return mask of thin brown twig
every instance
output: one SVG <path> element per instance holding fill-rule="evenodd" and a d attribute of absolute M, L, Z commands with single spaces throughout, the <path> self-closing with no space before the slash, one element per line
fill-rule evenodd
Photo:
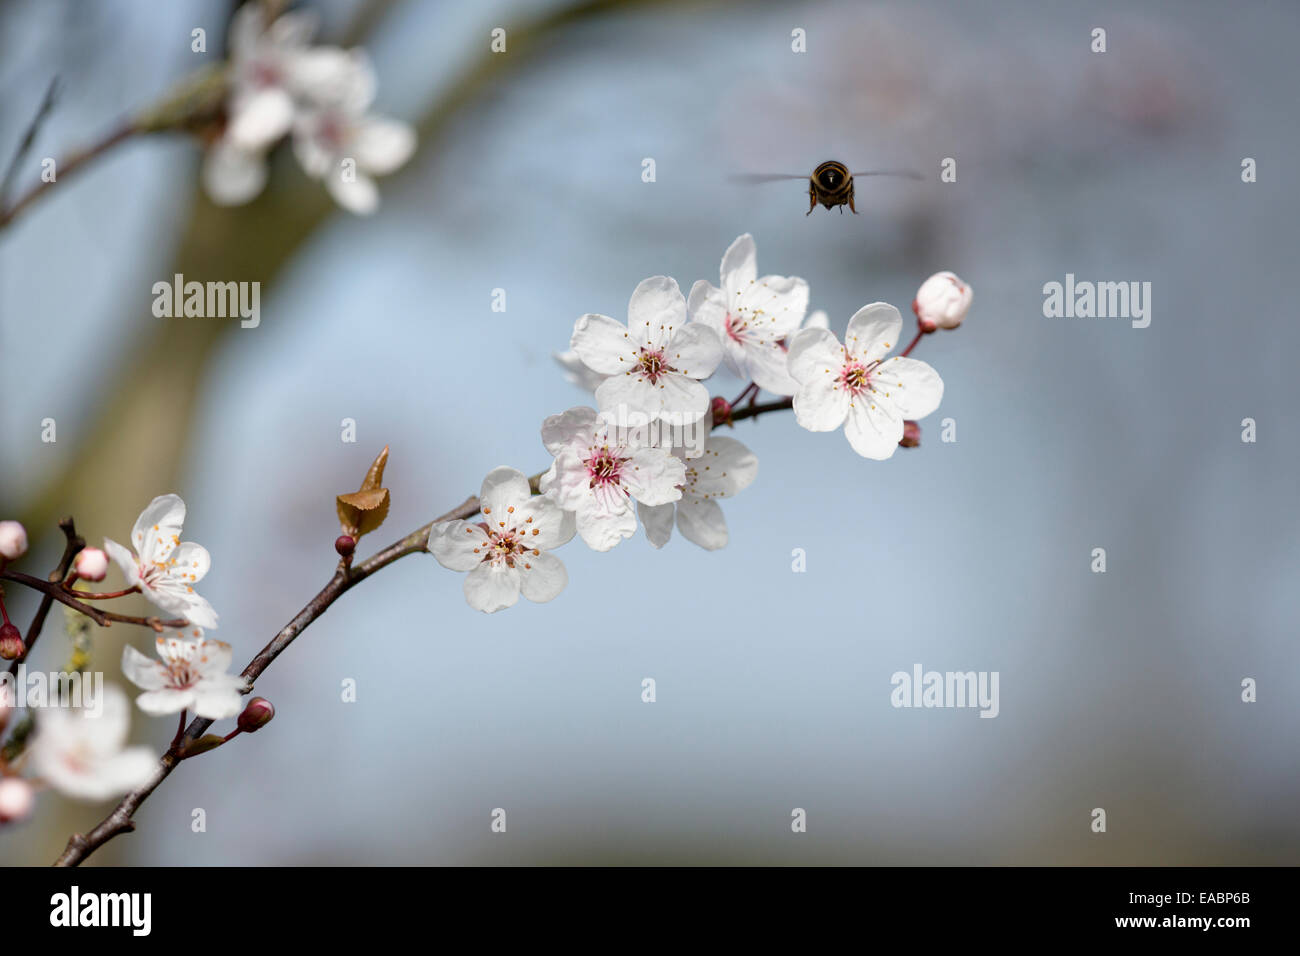
<path fill-rule="evenodd" d="M 52 111 L 57 99 L 59 82 L 56 75 L 51 81 L 31 121 L 25 131 L 0 183 L 0 208 L 4 207 L 14 180 L 23 161 L 36 139 L 40 129 Z"/>
<path fill-rule="evenodd" d="M 468 519 L 479 511 L 479 499 L 471 495 L 461 505 L 406 535 L 350 569 L 339 566 L 330 580 L 249 663 L 242 672 L 247 692 L 251 692 L 253 683 L 286 648 L 339 598 L 357 584 L 406 555 L 426 551 L 429 533 L 435 524 L 454 519 Z M 148 781 L 125 796 L 106 818 L 85 834 L 73 834 L 55 866 L 77 866 L 100 847 L 118 835 L 135 830 L 133 816 L 140 806 L 184 758 L 184 748 L 202 737 L 214 722 L 209 719 L 196 717 L 162 756 L 158 766 Z M 734 413 L 733 422 L 792 407 L 791 398 L 751 405 Z M 530 487 L 536 490 L 540 474 L 530 477 Z"/>
<path fill-rule="evenodd" d="M 73 518 L 69 516 L 61 519 L 58 524 L 65 536 L 65 546 L 63 554 L 56 568 L 49 576 L 51 584 L 62 581 L 76 556 L 85 546 L 84 539 L 77 534 Z M 24 653 L 9 664 L 9 674 L 16 674 L 19 666 L 30 654 L 33 646 L 39 637 L 46 619 L 55 599 L 50 593 L 44 593 L 26 634 Z"/>
<path fill-rule="evenodd" d="M 134 122 L 127 121 L 90 146 L 70 155 L 55 166 L 56 175 L 65 177 L 113 148 L 123 141 L 141 131 Z M 28 206 L 40 198 L 48 189 L 56 184 L 55 180 L 42 180 L 34 185 L 9 207 L 0 212 L 0 230 L 11 222 Z"/>
<path fill-rule="evenodd" d="M 45 597 L 64 604 L 89 617 L 101 626 L 107 627 L 112 623 L 124 623 L 148 627 L 156 631 L 160 631 L 166 628 L 185 628 L 189 622 L 183 618 L 166 620 L 153 616 L 140 616 L 126 615 L 100 610 L 73 597 L 73 593 L 63 588 L 61 581 L 49 582 L 23 573 L 5 570 L 0 572 L 0 579 L 10 580 L 41 592 Z"/>

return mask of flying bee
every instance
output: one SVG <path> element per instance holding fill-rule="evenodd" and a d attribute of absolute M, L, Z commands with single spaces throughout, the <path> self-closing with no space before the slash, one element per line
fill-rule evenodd
<path fill-rule="evenodd" d="M 810 176 L 791 174 L 741 174 L 730 177 L 732 181 L 753 184 L 784 180 L 808 179 L 810 206 L 806 215 L 810 215 L 819 203 L 828 209 L 838 206 L 848 205 L 853 214 L 857 214 L 854 202 L 854 176 L 895 176 L 919 180 L 923 177 L 913 171 L 903 170 L 875 170 L 851 173 L 845 165 L 837 161 L 826 161 L 817 166 Z"/>

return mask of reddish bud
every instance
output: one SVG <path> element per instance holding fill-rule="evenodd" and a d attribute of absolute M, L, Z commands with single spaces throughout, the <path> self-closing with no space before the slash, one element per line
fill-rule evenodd
<path fill-rule="evenodd" d="M 354 552 L 356 544 L 356 540 L 351 535 L 340 535 L 335 542 L 335 548 L 339 555 L 346 559 L 351 557 Z"/>
<path fill-rule="evenodd" d="M 237 719 L 237 727 L 241 732 L 251 733 L 256 731 L 271 721 L 275 714 L 275 708 L 269 700 L 257 696 L 251 700 Z"/>
<path fill-rule="evenodd" d="M 909 448 L 919 446 L 921 439 L 921 428 L 917 422 L 905 419 L 903 436 L 899 443 L 901 447 Z"/>
<path fill-rule="evenodd" d="M 712 417 L 714 425 L 728 424 L 732 424 L 732 406 L 728 401 L 720 396 L 713 398 L 711 404 Z"/>
<path fill-rule="evenodd" d="M 0 627 L 0 658 L 7 660 L 14 660 L 22 657 L 25 652 L 25 645 L 20 632 L 12 623 L 7 623 Z"/>

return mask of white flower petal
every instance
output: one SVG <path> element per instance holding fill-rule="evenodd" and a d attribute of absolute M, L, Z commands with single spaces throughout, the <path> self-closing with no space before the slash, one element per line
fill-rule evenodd
<path fill-rule="evenodd" d="M 660 505 L 679 500 L 681 496 L 680 486 L 685 482 L 685 466 L 683 461 L 662 448 L 647 447 L 629 450 L 629 461 L 624 464 L 620 476 L 629 494 L 638 501 L 650 505 Z"/>
<path fill-rule="evenodd" d="M 863 307 L 850 319 L 845 336 L 845 347 L 850 356 L 864 364 L 881 360 L 897 345 L 902 329 L 902 318 L 897 308 L 886 303 L 876 302 Z"/>
<path fill-rule="evenodd" d="M 182 499 L 173 493 L 154 498 L 138 517 L 133 528 L 131 540 L 137 554 L 147 563 L 165 560 L 178 542 L 186 514 L 186 507 Z"/>
<path fill-rule="evenodd" d="M 340 167 L 323 177 L 327 190 L 341 207 L 356 215 L 370 215 L 379 207 L 379 194 L 377 185 L 374 180 L 357 170 L 349 171 L 345 177 L 344 170 Z"/>
<path fill-rule="evenodd" d="M 179 712 L 192 707 L 196 695 L 192 689 L 181 690 L 172 688 L 162 688 L 162 689 L 147 691 L 136 698 L 136 702 L 142 711 L 153 716 L 160 716 Z"/>
<path fill-rule="evenodd" d="M 558 415 L 549 416 L 542 424 L 541 435 L 544 446 L 551 455 L 557 455 L 561 449 L 573 443 L 580 437 L 590 434 L 597 421 L 597 411 L 589 406 L 582 406 L 569 409 Z"/>
<path fill-rule="evenodd" d="M 827 330 L 807 329 L 799 332 L 790 343 L 787 358 L 788 371 L 798 383 L 807 384 L 829 377 L 837 377 L 843 366 L 844 352 L 835 336 Z"/>
<path fill-rule="evenodd" d="M 711 399 L 707 388 L 695 379 L 676 373 L 670 373 L 659 377 L 657 391 L 662 401 L 662 409 L 657 413 L 673 424 L 693 424 L 705 416 L 710 410 Z"/>
<path fill-rule="evenodd" d="M 708 325 L 700 322 L 689 322 L 673 336 L 666 353 L 667 362 L 680 374 L 695 379 L 704 379 L 712 375 L 722 360 L 723 354 L 721 342 L 716 331 Z"/>
<path fill-rule="evenodd" d="M 720 276 L 723 288 L 733 297 L 744 289 L 757 278 L 756 245 L 752 236 L 747 233 L 735 239 L 724 254 L 720 269 Z"/>
<path fill-rule="evenodd" d="M 566 352 L 553 354 L 553 358 L 565 371 L 565 377 L 568 382 L 592 394 L 598 386 L 604 381 L 606 376 L 591 369 L 586 365 L 574 350 L 570 349 Z"/>
<path fill-rule="evenodd" d="M 575 321 L 570 346 L 587 367 L 603 375 L 623 374 L 632 370 L 637 364 L 637 349 L 629 335 L 628 328 L 610 317 L 598 314 L 585 314 Z"/>
<path fill-rule="evenodd" d="M 263 88 L 238 98 L 232 107 L 232 115 L 225 135 L 234 147 L 249 152 L 258 152 L 266 149 L 288 133 L 293 125 L 294 115 L 293 99 L 288 91 L 277 86 Z"/>
<path fill-rule="evenodd" d="M 223 138 L 211 147 L 205 155 L 201 175 L 205 191 L 214 204 L 225 206 L 241 205 L 250 201 L 262 192 L 267 180 L 267 162 L 261 153 L 242 150 Z"/>
<path fill-rule="evenodd" d="M 660 387 L 653 385 L 639 374 L 621 374 L 607 377 L 596 390 L 595 397 L 602 411 L 611 413 L 630 427 L 640 427 L 657 418 L 664 406 L 664 397 Z"/>
<path fill-rule="evenodd" d="M 672 503 L 654 506 L 637 503 L 637 514 L 645 530 L 647 538 L 655 548 L 661 548 L 670 540 L 676 505 Z"/>
<path fill-rule="evenodd" d="M 233 659 L 232 647 L 226 642 L 199 637 L 194 655 L 194 666 L 198 674 L 206 680 L 234 678 L 226 673 L 230 667 Z"/>
<path fill-rule="evenodd" d="M 656 276 L 640 281 L 629 301 L 627 330 L 634 342 L 658 348 L 671 339 L 676 329 L 680 328 L 686 323 L 686 306 L 685 299 L 676 281 L 667 276 Z"/>
<path fill-rule="evenodd" d="M 576 524 L 572 513 L 564 510 L 549 497 L 535 496 L 517 507 L 514 517 L 515 526 L 526 531 L 525 539 L 531 547 L 547 550 L 553 550 L 570 541 L 576 532 Z"/>
<path fill-rule="evenodd" d="M 524 597 L 533 602 L 542 603 L 552 600 L 562 592 L 568 581 L 567 571 L 562 561 L 555 556 L 547 553 L 536 556 L 527 556 L 522 559 L 516 559 L 517 568 L 523 561 L 523 567 L 519 570 L 520 578 L 520 590 Z"/>
<path fill-rule="evenodd" d="M 706 550 L 715 550 L 725 547 L 728 542 L 728 532 L 722 510 L 716 501 L 692 496 L 684 496 L 677 506 L 676 523 L 684 537 Z"/>
<path fill-rule="evenodd" d="M 483 480 L 479 495 L 481 509 L 491 522 L 507 520 L 507 510 L 528 500 L 531 494 L 528 479 L 517 469 L 501 466 L 492 470 Z"/>
<path fill-rule="evenodd" d="M 610 550 L 621 541 L 635 534 L 637 523 L 636 515 L 630 507 L 613 510 L 586 502 L 576 513 L 576 529 L 584 542 L 593 550 L 603 552 Z"/>
<path fill-rule="evenodd" d="M 116 542 L 106 538 L 104 542 L 104 549 L 113 560 L 118 564 L 130 586 L 139 586 L 140 578 L 138 562 L 134 554 L 124 547 Z"/>
<path fill-rule="evenodd" d="M 210 556 L 206 549 L 200 545 L 190 542 L 182 542 L 168 558 L 171 565 L 169 573 L 180 578 L 187 583 L 194 584 L 203 578 L 210 570 L 211 562 Z"/>
<path fill-rule="evenodd" d="M 799 382 L 790 375 L 787 349 L 777 341 L 772 341 L 762 346 L 749 346 L 744 350 L 748 359 L 749 375 L 760 388 L 777 395 L 792 395 L 799 389 Z"/>
<path fill-rule="evenodd" d="M 940 406 L 944 390 L 944 384 L 938 373 L 927 363 L 907 357 L 896 356 L 883 362 L 871 375 L 872 383 L 878 393 L 883 393 L 885 400 L 892 403 L 903 418 L 916 420 L 931 414 Z"/>
<path fill-rule="evenodd" d="M 168 672 L 163 664 L 146 656 L 128 644 L 123 649 L 121 665 L 124 676 L 134 684 L 144 690 L 151 691 L 159 690 L 166 686 L 168 679 Z"/>
<path fill-rule="evenodd" d="M 809 299 L 809 287 L 802 278 L 768 275 L 751 285 L 728 307 L 734 313 L 745 315 L 749 325 L 765 345 L 785 337 L 798 329 L 805 316 Z"/>
<path fill-rule="evenodd" d="M 415 131 L 408 124 L 382 117 L 368 116 L 356 123 L 346 153 L 356 160 L 358 167 L 374 175 L 382 176 L 390 174 L 406 163 L 414 152 L 416 145 Z"/>
<path fill-rule="evenodd" d="M 521 585 L 519 571 L 503 564 L 495 564 L 490 562 L 479 565 L 467 575 L 463 588 L 466 599 L 470 606 L 487 614 L 515 605 L 519 597 Z"/>
<path fill-rule="evenodd" d="M 894 454 L 903 435 L 903 421 L 901 417 L 891 417 L 880 404 L 870 402 L 860 397 L 851 404 L 845 424 L 845 434 L 850 444 L 859 455 L 873 460 L 886 460 Z"/>
<path fill-rule="evenodd" d="M 486 533 L 478 525 L 459 519 L 435 524 L 430 531 L 427 547 L 439 563 L 453 571 L 470 571 L 482 563 L 489 539 Z"/>
<path fill-rule="evenodd" d="M 830 374 L 802 385 L 793 398 L 793 408 L 797 423 L 803 428 L 816 432 L 832 431 L 844 423 L 849 409 L 849 397 L 843 388 L 837 387 L 837 379 Z"/>
<path fill-rule="evenodd" d="M 732 496 L 747 487 L 755 480 L 758 470 L 758 460 L 756 455 L 740 441 L 725 435 L 710 435 L 703 454 L 689 463 L 688 471 L 691 475 L 688 494 L 683 496 L 683 502 L 688 497 L 712 498 Z"/>
<path fill-rule="evenodd" d="M 231 675 L 223 675 L 219 677 L 202 681 L 194 691 L 193 710 L 197 716 L 214 720 L 226 719 L 237 716 L 243 708 L 243 702 L 238 680 Z"/>

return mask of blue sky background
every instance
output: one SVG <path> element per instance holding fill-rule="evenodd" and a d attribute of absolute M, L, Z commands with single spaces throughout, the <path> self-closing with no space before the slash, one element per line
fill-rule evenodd
<path fill-rule="evenodd" d="M 373 454 L 389 443 L 392 513 L 365 553 L 459 503 L 494 465 L 542 470 L 541 419 L 587 400 L 550 361 L 584 311 L 622 316 L 635 283 L 654 273 L 716 282 L 720 255 L 740 232 L 755 234 L 761 271 L 801 275 L 838 334 L 857 307 L 881 299 L 903 309 L 929 273 L 952 268 L 975 287 L 974 309 L 961 330 L 928 337 L 914 353 L 941 371 L 947 392 L 919 447 L 880 464 L 856 457 L 841 434 L 808 434 L 788 414 L 740 424 L 735 433 L 761 460 L 756 484 L 724 505 L 732 543 L 709 554 L 676 536 L 659 552 L 640 535 L 606 554 L 565 546 L 570 585 L 555 602 L 484 616 L 464 605 L 460 577 L 414 555 L 342 598 L 257 683 L 279 710 L 270 728 L 184 766 L 139 812 L 139 831 L 101 854 L 103 863 L 829 862 L 834 863 L 1295 863 L 1300 846 L 1295 644 L 1297 331 L 1290 295 L 1300 201 L 1285 165 L 1295 154 L 1295 6 L 1128 3 L 1050 6 L 1009 0 L 980 3 L 659 6 L 581 23 L 475 97 L 384 191 L 374 219 L 335 214 L 262 294 L 262 326 L 228 335 L 204 380 L 178 487 L 138 487 L 132 512 L 168 490 L 188 501 L 186 533 L 214 555 L 204 587 L 242 664 L 329 578 L 334 494 L 354 487 Z M 136 143 L 65 185 L 0 238 L 0 424 L 11 452 L 0 460 L 0 502 L 15 515 L 70 458 L 124 355 L 158 321 L 147 306 L 196 197 L 197 149 L 181 138 Z M 57 62 L 79 62 L 37 151 L 59 153 L 193 67 L 184 38 L 195 24 L 219 34 L 223 5 L 96 4 L 97 23 L 65 30 L 59 4 L 18 3 L 4 15 L 0 144 L 13 143 Z M 397 3 L 367 44 L 379 69 L 381 111 L 413 120 L 485 46 L 492 26 L 510 26 L 540 5 Z M 824 159 L 922 169 L 929 182 L 859 181 L 857 217 L 807 209 L 803 184 L 727 185 L 731 171 L 805 171 Z M 1000 671 L 1001 716 L 890 707 L 890 674 L 925 669 Z M 1044 318 L 1042 285 L 1065 277 L 1153 283 L 1153 322 Z M 41 863 L 107 811 L 46 798 L 34 822 L 0 836 L 0 860 Z M 174 727 L 137 713 L 135 734 L 162 749 Z M 40 445 L 36 421 L 57 415 L 61 442 Z M 330 3 L 325 34 L 342 30 L 349 4 Z M 958 183 L 934 182 L 942 157 L 958 158 Z M 1107 26 L 1109 52 L 1089 53 L 1089 30 Z M 1259 680 L 1259 703 L 1239 702 L 1241 678 Z M 1243 156 L 1259 160 L 1259 183 L 1239 181 Z M 790 834 L 791 808 L 808 810 L 808 834 Z M 1108 833 L 1089 832 L 1091 808 L 1107 808 Z M 494 807 L 510 815 L 505 837 L 488 831 Z M 1108 573 L 1090 573 L 1092 548 L 1107 548 Z M 789 52 L 793 27 L 808 30 L 808 53 Z M 343 417 L 357 420 L 358 444 L 338 440 Z M 77 515 L 90 536 L 127 534 Z M 1258 420 L 1258 443 L 1240 442 L 1242 418 Z M 301 174 L 288 163 L 274 170 L 271 190 Z M 742 386 L 722 373 L 710 385 L 729 398 Z M 207 833 L 189 832 L 193 807 L 207 810 Z M 642 678 L 657 680 L 658 703 L 641 703 Z M 956 420 L 957 442 L 938 441 L 942 418 Z M 642 158 L 656 158 L 657 182 L 640 181 Z M 507 290 L 507 312 L 490 311 L 492 289 Z M 339 701 L 345 678 L 358 682 L 358 702 Z M 791 573 L 793 548 L 806 550 L 807 573 Z M 63 659 L 52 627 L 44 664 Z"/>

